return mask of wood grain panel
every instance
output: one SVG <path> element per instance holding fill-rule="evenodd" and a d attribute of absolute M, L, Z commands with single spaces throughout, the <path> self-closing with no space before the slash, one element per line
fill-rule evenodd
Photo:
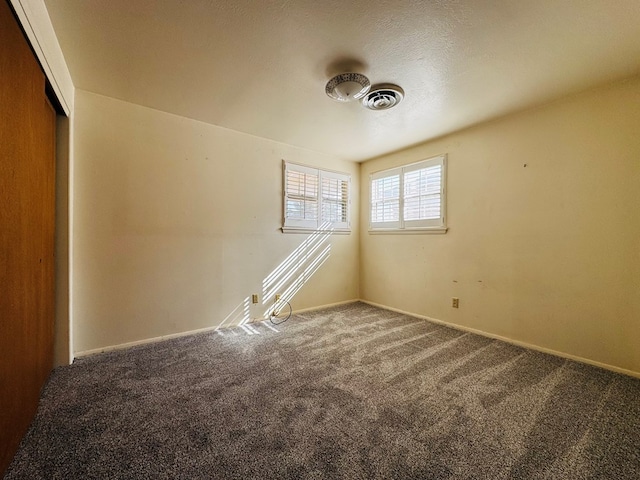
<path fill-rule="evenodd" d="M 40 391 L 52 368 L 54 307 L 54 276 L 55 164 L 55 113 L 45 96 L 45 78 L 6 1 L 0 1 L 0 289 L 0 418 L 0 476 L 5 471 L 32 419 L 37 407 Z"/>

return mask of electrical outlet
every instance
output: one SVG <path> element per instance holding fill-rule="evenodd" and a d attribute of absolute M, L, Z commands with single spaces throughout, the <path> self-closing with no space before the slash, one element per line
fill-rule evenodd
<path fill-rule="evenodd" d="M 457 297 L 452 297 L 452 307 L 455 308 L 459 308 L 459 298 Z"/>
<path fill-rule="evenodd" d="M 252 294 L 252 302 L 253 304 L 257 304 L 258 302 L 258 294 Z"/>
<path fill-rule="evenodd" d="M 276 302 L 280 300 L 281 296 L 281 294 L 276 294 L 275 296 L 275 300 Z"/>

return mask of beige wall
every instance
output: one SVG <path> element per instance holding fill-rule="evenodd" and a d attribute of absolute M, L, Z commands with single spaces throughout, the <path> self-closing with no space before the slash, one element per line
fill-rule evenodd
<path fill-rule="evenodd" d="M 72 152 L 70 147 L 72 142 L 73 123 L 72 118 L 58 115 L 56 125 L 56 180 L 55 191 L 56 195 L 55 254 L 55 317 L 54 340 L 54 366 L 67 365 L 73 361 L 73 353 L 71 347 L 70 293 L 70 277 L 69 273 L 70 255 L 70 209 L 71 205 L 69 183 Z"/>
<path fill-rule="evenodd" d="M 635 78 L 525 112 L 509 116 L 391 155 L 365 162 L 361 169 L 361 298 L 366 300 L 628 370 L 640 372 L 640 146 L 640 78 Z M 371 172 L 423 159 L 441 153 L 448 153 L 448 233 L 443 235 L 368 235 L 368 179 Z M 460 297 L 460 309 L 450 308 L 453 296 Z"/>
<path fill-rule="evenodd" d="M 248 317 L 259 317 L 267 307 L 262 304 L 263 282 L 308 236 L 281 233 L 282 199 L 282 159 L 352 173 L 354 229 L 351 235 L 334 235 L 317 249 L 306 249 L 311 258 L 297 257 L 291 278 L 281 275 L 284 290 L 317 255 L 329 246 L 328 258 L 291 301 L 295 310 L 359 298 L 358 232 L 359 165 L 317 153 L 239 133 L 83 91 L 77 90 L 75 108 L 73 192 L 73 332 L 75 353 L 196 329 L 236 324 Z M 255 292 L 261 295 L 261 306 L 244 308 L 245 299 Z"/>

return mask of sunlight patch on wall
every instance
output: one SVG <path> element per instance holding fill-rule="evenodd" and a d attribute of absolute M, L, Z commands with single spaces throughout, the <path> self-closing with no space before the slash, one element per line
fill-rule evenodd
<path fill-rule="evenodd" d="M 321 226 L 308 237 L 280 264 L 262 281 L 262 305 L 267 307 L 263 316 L 269 318 L 273 312 L 277 312 L 291 300 L 326 261 L 330 257 L 331 249 L 330 237 L 333 231 L 328 223 Z M 275 298 L 276 294 L 280 294 L 280 298 L 277 302 Z"/>
<path fill-rule="evenodd" d="M 226 325 L 230 326 L 241 325 L 247 323 L 250 319 L 250 297 L 248 296 L 241 302 L 236 306 L 233 310 L 216 328 L 217 331 L 222 328 Z"/>
<path fill-rule="evenodd" d="M 256 320 L 262 320 L 262 324 L 275 332 L 280 332 L 264 319 L 270 319 L 271 315 L 289 307 L 287 305 L 329 258 L 331 251 L 330 235 L 334 232 L 328 223 L 314 231 L 290 254 L 262 280 L 262 303 L 252 306 L 251 296 L 245 297 L 233 310 L 215 329 L 219 335 L 224 336 L 225 333 L 239 329 L 230 329 L 229 327 L 239 326 L 243 332 L 249 335 L 254 335 L 262 333 L 249 322 Z M 280 296 L 278 301 L 275 300 L 276 294 Z M 224 333 L 220 329 L 229 328 Z M 257 311 L 256 307 L 262 310 Z"/>

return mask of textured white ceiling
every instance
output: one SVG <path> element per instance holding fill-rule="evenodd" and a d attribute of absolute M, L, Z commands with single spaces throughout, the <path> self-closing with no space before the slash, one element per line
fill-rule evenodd
<path fill-rule="evenodd" d="M 44 0 L 74 81 L 78 88 L 274 140 L 359 161 L 412 145 L 481 121 L 640 72 L 640 0 L 356 0 L 352 1 L 318 0 Z M 352 63 L 358 65 L 357 71 L 368 76 L 372 83 L 397 83 L 405 90 L 405 101 L 391 110 L 375 112 L 364 109 L 360 104 L 340 104 L 325 96 L 324 87 L 329 78 Z"/>

